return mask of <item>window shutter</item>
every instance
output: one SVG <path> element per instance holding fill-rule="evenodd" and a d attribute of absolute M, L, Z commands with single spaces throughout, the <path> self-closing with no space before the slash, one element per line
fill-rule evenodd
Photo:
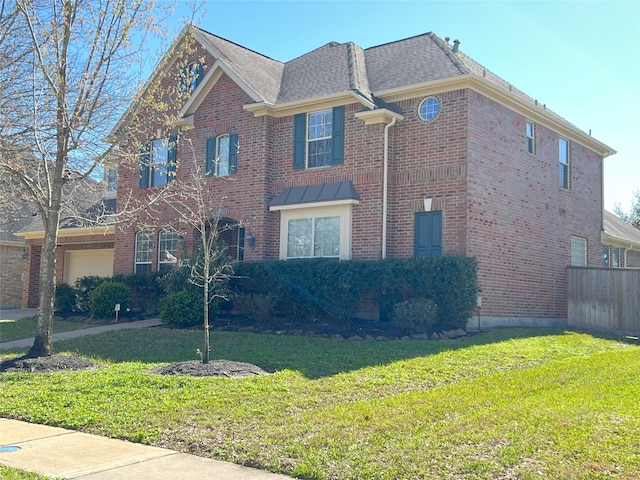
<path fill-rule="evenodd" d="M 238 136 L 235 132 L 234 134 L 230 134 L 229 139 L 229 174 L 237 174 L 237 160 L 238 140 Z"/>
<path fill-rule="evenodd" d="M 343 150 L 344 152 L 344 106 L 333 107 L 332 117 L 333 115 L 332 132 L 332 165 L 343 164 L 344 158 Z"/>
<path fill-rule="evenodd" d="M 306 120 L 306 114 L 303 113 L 294 115 L 294 148 L 293 169 L 305 169 L 305 154 Z"/>
<path fill-rule="evenodd" d="M 167 169 L 166 167 L 167 175 L 167 183 L 171 182 L 174 178 L 176 174 L 177 148 L 177 136 L 169 136 L 168 144 L 167 163 Z"/>
<path fill-rule="evenodd" d="M 149 188 L 150 161 L 150 152 L 151 146 L 149 143 L 145 143 L 142 148 L 140 155 L 140 175 L 139 184 L 140 188 Z"/>
<path fill-rule="evenodd" d="M 202 80 L 204 76 L 204 66 L 202 63 L 198 63 L 196 70 L 196 77 L 194 87 L 194 91 L 198 87 Z"/>
<path fill-rule="evenodd" d="M 205 176 L 209 177 L 214 175 L 215 161 L 216 141 L 215 137 L 211 137 L 206 140 L 206 146 L 205 169 Z"/>

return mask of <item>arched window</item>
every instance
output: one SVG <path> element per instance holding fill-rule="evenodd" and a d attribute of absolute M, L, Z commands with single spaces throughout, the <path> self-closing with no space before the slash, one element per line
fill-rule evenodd
<path fill-rule="evenodd" d="M 165 229 L 159 232 L 158 247 L 158 271 L 169 271 L 177 264 L 178 256 L 178 244 L 181 236 L 174 229 Z"/>

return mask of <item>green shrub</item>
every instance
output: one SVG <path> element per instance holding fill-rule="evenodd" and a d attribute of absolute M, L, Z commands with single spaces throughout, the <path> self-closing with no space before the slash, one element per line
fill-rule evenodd
<path fill-rule="evenodd" d="M 116 279 L 128 286 L 131 292 L 131 301 L 130 305 L 133 310 L 139 311 L 143 311 L 149 314 L 156 315 L 159 310 L 159 305 L 160 299 L 165 293 L 159 280 L 166 274 L 162 272 L 153 272 L 151 273 L 140 273 L 119 277 Z"/>
<path fill-rule="evenodd" d="M 92 292 L 101 284 L 110 279 L 109 278 L 96 276 L 84 276 L 86 277 L 81 277 L 76 280 L 74 285 L 77 292 L 78 302 L 78 311 L 86 312 L 90 310 L 90 306 L 89 299 Z"/>
<path fill-rule="evenodd" d="M 92 317 L 97 318 L 110 318 L 115 315 L 114 310 L 116 304 L 120 304 L 121 311 L 125 311 L 129 307 L 130 295 L 129 289 L 124 283 L 109 281 L 105 281 L 98 286 L 89 296 L 90 310 Z"/>
<path fill-rule="evenodd" d="M 433 301 L 420 298 L 414 298 L 402 302 L 395 305 L 393 309 L 392 322 L 397 325 L 423 331 L 427 331 L 433 329 L 437 319 L 437 306 Z"/>
<path fill-rule="evenodd" d="M 234 298 L 234 304 L 240 311 L 242 313 L 254 320 L 267 320 L 274 317 L 276 306 L 276 297 L 272 294 L 250 294 L 246 295 L 239 295 Z"/>
<path fill-rule="evenodd" d="M 78 298 L 76 289 L 71 286 L 71 285 L 63 283 L 56 286 L 54 304 L 54 308 L 56 312 L 65 313 L 70 313 L 78 310 Z"/>
<path fill-rule="evenodd" d="M 167 324 L 179 327 L 189 327 L 204 323 L 203 302 L 203 295 L 201 292 L 189 291 L 181 291 L 172 293 L 163 298 L 160 303 L 160 319 Z M 210 309 L 215 310 L 215 305 L 210 305 Z"/>

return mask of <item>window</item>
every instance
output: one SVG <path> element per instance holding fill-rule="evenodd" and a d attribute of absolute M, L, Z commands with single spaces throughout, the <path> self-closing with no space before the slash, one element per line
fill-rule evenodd
<path fill-rule="evenodd" d="M 325 257 L 346 260 L 351 259 L 352 214 L 351 203 L 307 208 L 300 204 L 300 208 L 281 208 L 280 233 L 280 259 L 305 258 Z"/>
<path fill-rule="evenodd" d="M 343 163 L 344 137 L 344 107 L 340 106 L 332 109 L 303 114 L 294 115 L 294 169 L 315 168 L 331 166 Z"/>
<path fill-rule="evenodd" d="M 526 147 L 527 149 L 527 153 L 532 154 L 536 153 L 535 152 L 535 145 L 534 128 L 534 124 L 531 122 L 527 121 L 526 124 L 526 131 L 527 143 Z"/>
<path fill-rule="evenodd" d="M 621 248 L 605 245 L 604 244 L 602 248 L 603 258 L 603 262 L 602 266 L 608 268 L 618 268 L 622 266 L 620 263 L 621 253 Z"/>
<path fill-rule="evenodd" d="M 105 167 L 105 173 L 106 193 L 113 193 L 117 192 L 118 177 L 116 169 L 111 167 Z"/>
<path fill-rule="evenodd" d="M 571 238 L 571 266 L 587 266 L 587 242 L 585 238 L 573 236 Z"/>
<path fill-rule="evenodd" d="M 175 175 L 176 161 L 176 150 L 177 136 L 172 136 L 168 138 L 155 140 L 145 145 L 141 154 L 140 179 L 140 187 L 144 188 L 164 186 L 172 180 Z"/>
<path fill-rule="evenodd" d="M 151 272 L 152 268 L 151 262 L 152 258 L 152 232 L 148 231 L 141 231 L 136 233 L 135 242 L 135 273 L 144 273 Z"/>
<path fill-rule="evenodd" d="M 180 239 L 180 235 L 174 230 L 170 229 L 167 229 L 160 231 L 158 242 L 158 271 L 170 271 L 177 262 L 178 246 Z"/>
<path fill-rule="evenodd" d="M 287 248 L 287 258 L 316 257 L 339 257 L 340 253 L 340 217 L 334 217 L 302 218 L 289 220 L 288 225 Z"/>
<path fill-rule="evenodd" d="M 440 103 L 438 99 L 434 97 L 428 97 L 422 101 L 420 105 L 418 110 L 419 116 L 424 122 L 429 121 L 435 118 L 439 112 L 440 108 Z"/>
<path fill-rule="evenodd" d="M 569 189 L 570 185 L 570 174 L 569 145 L 567 141 L 561 138 L 559 140 L 559 183 L 560 187 L 565 189 Z"/>
<path fill-rule="evenodd" d="M 179 89 L 181 93 L 192 93 L 198 86 L 204 76 L 204 65 L 199 62 L 193 62 L 181 69 L 180 76 L 180 87 Z"/>
<path fill-rule="evenodd" d="M 207 140 L 206 147 L 205 170 L 205 176 L 226 176 L 237 173 L 237 158 L 238 134 L 225 134 L 217 137 L 212 137 Z"/>

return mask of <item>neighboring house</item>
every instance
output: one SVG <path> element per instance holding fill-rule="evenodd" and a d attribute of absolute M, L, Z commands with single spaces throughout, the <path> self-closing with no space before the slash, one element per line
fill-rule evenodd
<path fill-rule="evenodd" d="M 636 228 L 632 225 L 624 221 L 613 214 L 605 210 L 604 213 L 604 226 L 602 234 L 602 249 L 603 257 L 602 266 L 616 268 L 640 268 L 640 229 Z"/>
<path fill-rule="evenodd" d="M 205 181 L 205 195 L 227 223 L 238 226 L 226 238 L 237 261 L 318 257 L 370 260 L 428 255 L 460 255 L 478 258 L 483 324 L 565 325 L 567 316 L 567 265 L 601 266 L 603 220 L 602 163 L 614 151 L 512 86 L 464 54 L 458 46 L 429 33 L 365 49 L 353 43 L 329 43 L 284 64 L 202 30 L 192 29 L 196 47 L 185 70 L 174 59 L 190 31 L 187 27 L 161 62 L 166 90 L 191 92 L 177 108 L 179 121 L 172 129 L 150 123 L 139 167 L 122 164 L 118 172 L 118 199 L 144 198 L 173 179 L 185 180 L 195 173 L 189 162 L 195 157 Z M 156 210 L 156 228 L 141 225 L 118 229 L 114 234 L 114 274 L 172 269 L 180 245 L 193 246 L 193 234 L 168 208 Z M 114 142 L 135 116 L 137 104 L 133 104 L 110 135 Z"/>
<path fill-rule="evenodd" d="M 66 194 L 73 197 L 63 213 L 59 229 L 56 270 L 56 284 L 65 283 L 73 285 L 78 278 L 85 276 L 96 276 L 109 277 L 113 276 L 114 253 L 114 237 L 115 227 L 95 220 L 115 213 L 116 197 L 116 180 L 111 170 L 107 168 L 105 172 L 105 180 L 104 194 L 102 185 L 85 178 L 81 186 Z M 24 280 L 22 284 L 22 308 L 38 308 L 40 285 L 40 264 L 45 231 L 41 220 L 38 215 L 32 223 L 17 234 L 25 240 L 24 255 L 25 259 Z"/>
<path fill-rule="evenodd" d="M 14 234 L 21 230 L 33 221 L 33 214 L 34 208 L 27 202 L 14 197 L 14 193 L 2 181 L 2 200 L 0 207 L 0 309 L 9 309 L 20 308 L 22 295 L 24 262 L 27 252 L 24 239 Z"/>

